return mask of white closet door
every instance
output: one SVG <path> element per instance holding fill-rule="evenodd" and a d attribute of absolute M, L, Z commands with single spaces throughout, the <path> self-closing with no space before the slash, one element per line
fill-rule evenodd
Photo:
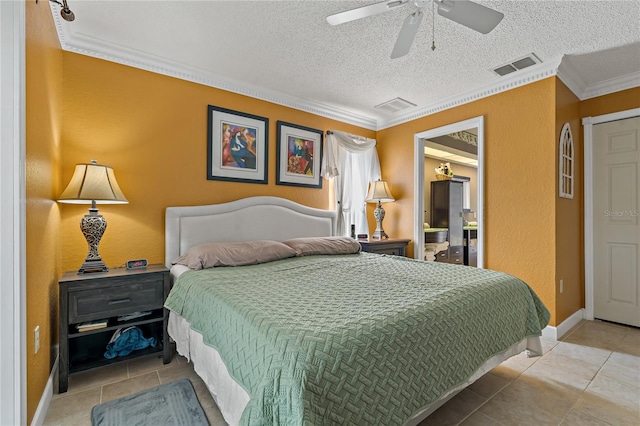
<path fill-rule="evenodd" d="M 640 326 L 640 286 L 638 281 L 640 274 L 640 219 L 639 215 L 640 183 L 639 169 L 640 157 L 640 117 L 627 119 L 595 125 L 593 129 L 594 162 L 593 166 L 594 174 L 594 312 L 595 318 L 636 326 Z"/>

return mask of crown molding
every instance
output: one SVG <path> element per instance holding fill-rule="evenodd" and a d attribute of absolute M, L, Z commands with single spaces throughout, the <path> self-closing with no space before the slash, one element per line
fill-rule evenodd
<path fill-rule="evenodd" d="M 256 86 L 243 82 L 227 79 L 203 69 L 189 66 L 162 57 L 149 54 L 74 32 L 73 25 L 61 18 L 59 12 L 60 6 L 49 1 L 60 44 L 63 50 L 120 64 L 247 96 L 375 131 L 395 126 L 522 86 L 553 76 L 558 76 L 579 99 L 583 100 L 631 88 L 640 86 L 640 72 L 588 85 L 581 79 L 577 70 L 561 56 L 507 75 L 470 91 L 453 95 L 443 100 L 407 113 L 383 119 L 363 115 Z"/>
<path fill-rule="evenodd" d="M 558 76 L 563 82 L 581 101 L 584 100 L 606 95 L 640 86 L 640 71 L 609 79 L 594 83 L 588 84 L 581 78 L 579 70 L 569 61 L 562 60 L 559 69 Z"/>
<path fill-rule="evenodd" d="M 50 2 L 53 16 L 60 43 L 63 50 L 112 62 L 212 87 L 314 114 L 372 130 L 377 130 L 377 123 L 376 119 L 282 93 L 240 82 L 227 79 L 203 69 L 193 67 L 133 49 L 74 32 L 71 24 L 61 19 L 59 12 L 60 6 Z"/>
<path fill-rule="evenodd" d="M 558 72 L 558 77 L 570 90 L 575 95 L 582 101 L 581 95 L 585 90 L 586 84 L 580 76 L 579 72 L 573 64 L 563 58 L 559 67 Z"/>
<path fill-rule="evenodd" d="M 640 86 L 640 71 L 588 85 L 580 97 L 581 100 L 584 100 L 606 95 Z"/>
<path fill-rule="evenodd" d="M 378 130 L 394 126 L 468 103 L 522 86 L 556 75 L 562 56 L 543 63 L 535 65 L 520 71 L 515 72 L 490 83 L 485 84 L 474 90 L 452 96 L 441 101 L 407 114 L 393 118 L 384 122 L 379 126 Z"/>

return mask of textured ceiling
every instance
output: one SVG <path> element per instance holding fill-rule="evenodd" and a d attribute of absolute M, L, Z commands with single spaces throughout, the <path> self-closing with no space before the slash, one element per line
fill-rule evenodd
<path fill-rule="evenodd" d="M 477 1 L 505 14 L 503 21 L 489 35 L 483 35 L 439 16 L 435 15 L 435 35 L 436 51 L 432 51 L 432 15 L 429 7 L 409 54 L 397 59 L 389 59 L 396 37 L 406 16 L 417 8 L 412 4 L 378 15 L 336 26 L 327 24 L 325 16 L 375 2 L 371 1 L 100 1 L 67 0 L 77 19 L 70 23 L 59 18 L 57 5 L 52 6 L 63 48 L 248 94 L 256 93 L 262 99 L 285 97 L 305 105 L 315 105 L 373 122 L 373 129 L 394 116 L 372 108 L 399 96 L 417 105 L 413 110 L 421 110 L 482 88 L 500 84 L 500 78 L 491 69 L 533 52 L 543 62 L 538 68 L 554 62 L 556 71 L 563 55 L 567 55 L 564 63 L 573 83 L 572 90 L 585 90 L 599 82 L 626 76 L 632 86 L 640 83 L 640 1 Z"/>

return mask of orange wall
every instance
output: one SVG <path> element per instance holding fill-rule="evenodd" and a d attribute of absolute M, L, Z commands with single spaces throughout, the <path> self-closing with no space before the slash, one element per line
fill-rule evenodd
<path fill-rule="evenodd" d="M 26 298 L 27 334 L 26 338 L 27 394 L 27 421 L 31 422 L 49 377 L 55 356 L 51 346 L 57 344 L 57 283 L 59 272 L 59 238 L 60 214 L 54 199 L 59 191 L 60 150 L 59 145 L 59 128 L 63 118 L 59 115 L 62 92 L 62 56 L 49 5 L 45 2 L 36 3 L 30 0 L 26 5 L 26 201 Z M 40 351 L 34 355 L 34 331 L 35 326 L 40 326 Z"/>
<path fill-rule="evenodd" d="M 386 216 L 384 224 L 386 232 L 394 237 L 413 238 L 414 208 L 414 183 L 413 154 L 414 134 L 478 116 L 485 116 L 485 267 L 513 274 L 530 284 L 551 312 L 551 324 L 556 325 L 555 308 L 555 196 L 556 173 L 555 114 L 555 77 L 547 79 L 501 93 L 377 132 L 378 147 L 383 177 L 389 181 L 396 201 L 385 205 Z"/>
<path fill-rule="evenodd" d="M 580 102 L 580 116 L 583 117 L 596 116 L 638 108 L 640 107 L 640 87 L 634 88 L 586 100 Z"/>
<path fill-rule="evenodd" d="M 108 221 L 108 227 L 100 245 L 100 254 L 109 267 L 122 266 L 127 259 L 146 258 L 152 263 L 164 263 L 164 213 L 167 206 L 207 204 L 229 201 L 249 196 L 266 195 L 282 196 L 306 205 L 321 208 L 329 208 L 329 184 L 324 180 L 322 190 L 275 185 L 276 167 L 276 121 L 281 120 L 321 130 L 338 129 L 374 138 L 375 132 L 297 110 L 213 88 L 81 55 L 64 52 L 64 120 L 62 136 L 62 181 L 66 184 L 71 177 L 75 164 L 93 159 L 113 167 L 120 186 L 130 203 L 126 205 L 100 205 L 100 211 Z M 215 181 L 206 180 L 207 156 L 207 108 L 209 104 L 269 118 L 269 185 Z M 63 270 L 76 270 L 82 263 L 87 253 L 87 244 L 79 229 L 79 222 L 89 206 L 61 205 L 62 219 L 61 229 Z"/>
<path fill-rule="evenodd" d="M 560 323 L 584 306 L 584 238 L 583 165 L 584 152 L 582 136 L 582 126 L 580 120 L 580 101 L 560 80 L 556 78 L 556 115 L 555 134 L 556 170 L 555 176 L 556 208 L 556 244 L 555 248 L 556 260 L 556 322 Z M 560 133 L 565 122 L 569 122 L 574 142 L 574 199 L 568 199 L 557 196 L 559 189 L 559 177 L 558 170 Z M 562 278 L 564 290 L 560 293 L 559 282 Z"/>

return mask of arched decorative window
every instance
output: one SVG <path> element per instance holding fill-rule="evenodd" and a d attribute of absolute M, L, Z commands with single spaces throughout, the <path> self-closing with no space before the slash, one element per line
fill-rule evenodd
<path fill-rule="evenodd" d="M 574 145 L 571 130 L 569 123 L 565 123 L 560 134 L 559 149 L 559 197 L 573 199 L 574 193 Z"/>

